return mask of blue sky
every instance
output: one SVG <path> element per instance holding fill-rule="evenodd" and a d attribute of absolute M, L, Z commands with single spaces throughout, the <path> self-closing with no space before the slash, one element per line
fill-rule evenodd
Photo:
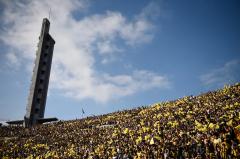
<path fill-rule="evenodd" d="M 0 120 L 7 120 L 22 119 L 25 113 L 28 93 L 38 37 L 40 33 L 42 18 L 49 16 L 49 8 L 51 8 L 50 20 L 51 24 L 50 33 L 56 41 L 54 52 L 45 116 L 50 117 L 56 116 L 60 119 L 69 119 L 82 118 L 81 109 L 85 110 L 85 116 L 101 114 L 121 110 L 168 100 L 173 100 L 184 96 L 195 95 L 220 88 L 227 84 L 232 84 L 240 81 L 240 2 L 236 0 L 227 1 L 219 0 L 212 1 L 202 0 L 191 1 L 187 0 L 179 1 L 175 0 L 169 1 L 163 0 L 159 1 L 137 0 L 128 1 L 116 0 L 93 1 L 77 0 L 62 1 L 58 0 L 48 1 L 8 1 L 0 0 L 0 99 Z"/>

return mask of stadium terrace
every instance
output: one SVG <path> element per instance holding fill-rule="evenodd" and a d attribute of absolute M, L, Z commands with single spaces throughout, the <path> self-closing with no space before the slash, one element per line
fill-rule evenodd
<path fill-rule="evenodd" d="M 208 158 L 235 159 L 239 158 L 240 150 L 240 84 L 236 84 L 232 86 L 227 86 L 222 89 L 195 96 L 185 97 L 174 101 L 159 103 L 146 107 L 140 107 L 135 109 L 116 112 L 108 114 L 69 121 L 61 121 L 54 123 L 40 125 L 30 128 L 26 128 L 18 126 L 4 126 L 0 127 L 0 158 L 6 159 L 19 158 L 26 158 L 30 159 L 35 158 L 39 159 L 62 158 L 82 158 L 86 159 L 90 158 L 95 159 L 101 158 L 122 159 L 160 159 L 177 158 L 181 159 L 186 158 Z"/>

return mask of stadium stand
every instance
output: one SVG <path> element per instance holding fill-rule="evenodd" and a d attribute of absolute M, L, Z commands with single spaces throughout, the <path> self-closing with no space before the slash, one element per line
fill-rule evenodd
<path fill-rule="evenodd" d="M 116 112 L 98 116 L 88 117 L 83 119 L 68 121 L 60 121 L 55 123 L 40 125 L 29 129 L 17 126 L 4 126 L 0 127 L 0 158 L 6 159 L 19 158 L 26 158 L 30 159 L 35 158 L 39 159 L 62 158 L 89 158 L 96 159 L 100 158 L 123 159 L 160 159 L 177 158 L 181 159 L 186 158 L 213 158 L 230 159 L 239 158 L 240 150 L 240 84 L 236 84 L 232 86 L 226 86 L 222 89 L 195 96 L 190 96 L 168 102 L 158 103 L 150 106 Z"/>

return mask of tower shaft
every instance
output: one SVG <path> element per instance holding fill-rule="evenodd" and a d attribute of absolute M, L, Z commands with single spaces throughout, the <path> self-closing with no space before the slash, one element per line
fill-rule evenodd
<path fill-rule="evenodd" d="M 47 94 L 49 81 L 51 66 L 53 53 L 55 41 L 54 40 L 49 33 L 50 23 L 47 18 L 44 18 L 43 20 L 41 32 L 39 38 L 38 48 L 36 54 L 35 64 L 32 77 L 30 90 L 28 98 L 28 103 L 27 105 L 26 114 L 24 118 L 24 123 L 26 127 L 30 127 L 34 125 L 39 123 L 38 121 L 44 118 L 45 107 L 47 98 Z"/>

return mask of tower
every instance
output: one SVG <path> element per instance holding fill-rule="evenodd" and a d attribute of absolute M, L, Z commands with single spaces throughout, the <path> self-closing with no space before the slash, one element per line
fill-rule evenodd
<path fill-rule="evenodd" d="M 28 98 L 28 102 L 26 110 L 26 114 L 24 117 L 24 123 L 25 127 L 30 127 L 39 123 L 44 119 L 44 115 L 47 96 L 48 87 L 50 74 L 52 59 L 55 41 L 54 40 L 49 33 L 50 25 L 50 21 L 46 18 L 44 18 L 42 24 L 41 32 L 39 38 L 38 48 L 36 54 L 35 64 L 32 77 L 30 90 Z"/>

